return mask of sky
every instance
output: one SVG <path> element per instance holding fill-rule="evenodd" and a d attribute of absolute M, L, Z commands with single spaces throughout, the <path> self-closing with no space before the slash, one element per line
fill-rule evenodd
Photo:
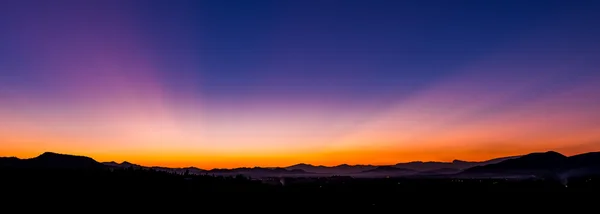
<path fill-rule="evenodd" d="M 77 0 L 5 0 L 0 5 L 0 156 L 34 157 L 46 151 L 90 156 L 100 161 L 128 161 L 144 165 L 191 166 L 214 168 L 249 166 L 283 166 L 301 163 L 329 165 L 347 164 L 388 164 L 416 160 L 432 161 L 483 160 L 497 157 L 552 150 L 569 155 L 600 150 L 600 12 L 600 2 L 591 0 L 537 1 L 452 1 L 438 0 L 372 1 L 336 0 L 323 1 L 269 0 L 249 1 Z"/>

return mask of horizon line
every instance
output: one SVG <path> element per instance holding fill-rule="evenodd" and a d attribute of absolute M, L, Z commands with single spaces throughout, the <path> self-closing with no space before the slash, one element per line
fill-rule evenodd
<path fill-rule="evenodd" d="M 211 170 L 220 169 L 227 169 L 232 170 L 232 169 L 255 168 L 286 168 L 294 166 L 303 164 L 312 166 L 317 167 L 336 167 L 344 165 L 353 166 L 391 166 L 399 164 L 420 162 L 421 163 L 453 163 L 454 161 L 475 162 L 484 162 L 496 159 L 505 158 L 515 157 L 519 157 L 524 156 L 529 154 L 554 152 L 562 155 L 568 157 L 584 154 L 596 152 L 600 152 L 600 151 L 590 151 L 576 154 L 568 156 L 556 151 L 552 150 L 545 151 L 531 152 L 519 155 L 504 156 L 492 158 L 486 160 L 478 161 L 471 161 L 467 160 L 455 159 L 452 161 L 423 161 L 419 160 L 404 162 L 399 162 L 392 164 L 348 164 L 346 163 L 334 165 L 318 165 L 306 163 L 299 163 L 291 165 L 285 166 L 247 166 L 228 168 L 218 168 L 218 167 L 207 169 L 209 168 L 201 168 L 196 166 L 172 167 L 156 165 L 142 165 L 127 161 L 121 161 L 120 163 L 116 161 L 99 161 L 94 158 L 90 156 L 81 155 L 64 153 L 56 152 L 44 152 L 34 157 L 28 158 L 21 158 L 14 156 L 4 156 L 0 158 L 16 158 L 21 160 L 32 159 L 36 158 L 44 154 L 50 153 L 52 154 L 73 156 L 90 158 L 95 161 L 101 164 L 110 163 L 122 164 L 126 162 L 130 164 L 137 165 L 141 167 L 145 167 L 149 168 L 158 167 L 173 169 L 177 169 L 194 168 L 207 171 Z"/>

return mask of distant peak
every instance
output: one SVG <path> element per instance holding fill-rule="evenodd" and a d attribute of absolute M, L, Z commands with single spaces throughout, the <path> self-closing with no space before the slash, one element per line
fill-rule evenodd
<path fill-rule="evenodd" d="M 65 157 L 84 157 L 82 156 L 77 156 L 65 154 L 63 154 L 52 152 L 45 152 L 43 153 L 36 158 L 48 158 Z"/>
<path fill-rule="evenodd" d="M 550 157 L 564 158 L 568 157 L 564 155 L 555 151 L 546 151 L 548 152 L 531 153 L 527 155 L 524 156 L 527 157 L 537 157 L 539 156 Z"/>
<path fill-rule="evenodd" d="M 292 166 L 289 167 L 311 167 L 314 165 L 304 163 L 300 163 Z"/>
<path fill-rule="evenodd" d="M 392 166 L 387 165 L 385 166 L 379 166 L 374 169 L 367 170 L 364 172 L 378 172 L 401 171 L 413 171 L 413 170 L 402 168 L 400 168 Z"/>
<path fill-rule="evenodd" d="M 89 157 L 76 155 L 64 154 L 57 153 L 53 152 L 44 152 L 44 153 L 35 158 L 29 159 L 32 163 L 41 164 L 40 166 L 49 167 L 54 168 L 52 167 L 65 168 L 96 168 L 104 166 L 103 164 L 99 163 L 93 159 Z"/>
<path fill-rule="evenodd" d="M 45 152 L 40 155 L 38 156 L 56 156 L 63 155 L 58 153 L 52 152 Z"/>
<path fill-rule="evenodd" d="M 554 151 L 548 151 L 544 153 L 546 154 L 559 155 L 564 156 L 564 155 L 558 152 Z"/>

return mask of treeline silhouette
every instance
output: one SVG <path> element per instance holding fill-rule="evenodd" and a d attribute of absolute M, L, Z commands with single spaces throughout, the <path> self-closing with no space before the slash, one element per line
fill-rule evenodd
<path fill-rule="evenodd" d="M 104 169 L 50 169 L 5 167 L 0 170 L 0 180 L 3 196 L 9 200 L 30 202 L 59 200 L 65 202 L 81 204 L 98 203 L 134 204 L 141 202 L 159 206 L 185 206 L 184 202 L 206 206 L 259 206 L 303 207 L 347 209 L 371 207 L 407 206 L 414 202 L 434 203 L 466 200 L 470 203 L 494 203 L 493 197 L 510 196 L 501 200 L 503 204 L 510 199 L 512 206 L 516 203 L 532 205 L 539 202 L 529 200 L 523 201 L 516 198 L 534 195 L 559 197 L 599 192 L 600 188 L 600 177 L 583 177 L 570 179 L 566 185 L 559 180 L 547 179 L 510 180 L 504 179 L 413 179 L 403 178 L 357 179 L 348 177 L 300 178 L 275 178 L 269 181 L 252 179 L 241 175 L 230 177 L 207 175 L 178 174 L 147 169 L 122 168 Z"/>

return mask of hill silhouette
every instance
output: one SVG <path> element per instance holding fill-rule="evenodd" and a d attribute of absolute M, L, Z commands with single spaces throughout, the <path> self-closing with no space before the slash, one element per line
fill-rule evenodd
<path fill-rule="evenodd" d="M 192 167 L 174 168 L 154 166 L 148 167 L 143 166 L 136 164 L 130 163 L 126 161 L 121 163 L 117 163 L 113 161 L 111 162 L 104 162 L 103 164 L 111 168 L 123 168 L 146 169 L 150 169 L 159 171 L 175 173 L 180 174 L 198 174 L 196 175 L 206 174 L 228 176 L 242 175 L 251 176 L 259 176 L 257 177 L 268 176 L 293 175 L 302 174 L 310 174 L 302 170 L 298 169 L 289 170 L 284 168 L 278 167 L 273 168 L 255 167 L 251 168 L 247 167 L 235 168 L 231 169 L 221 168 L 217 168 L 209 170 L 200 169 L 196 167 Z"/>
<path fill-rule="evenodd" d="M 432 161 L 428 162 L 416 161 L 404 163 L 399 163 L 394 166 L 402 168 L 410 169 L 423 172 L 429 171 L 430 172 L 435 170 L 444 169 L 449 169 L 462 170 L 476 166 L 480 166 L 497 163 L 507 160 L 514 159 L 521 156 L 511 156 L 509 157 L 505 157 L 497 158 L 479 162 L 473 161 L 469 161 L 455 160 L 451 162 L 436 162 Z"/>
<path fill-rule="evenodd" d="M 567 162 L 566 167 L 571 168 L 585 168 L 589 167 L 596 168 L 600 167 L 600 152 L 589 152 L 591 153 L 586 153 L 572 156 L 568 158 Z"/>
<path fill-rule="evenodd" d="M 479 162 L 475 161 L 469 161 L 455 160 L 451 162 L 437 162 L 431 161 L 427 162 L 419 161 L 415 161 L 395 164 L 394 167 L 412 170 L 422 172 L 427 172 L 427 174 L 434 174 L 437 170 L 446 169 L 443 171 L 439 171 L 443 174 L 448 174 L 449 171 L 453 171 L 458 172 L 465 169 L 473 167 L 497 163 L 508 160 L 517 158 L 521 156 L 512 156 L 508 157 L 502 157 Z M 382 166 L 372 165 L 353 165 L 343 164 L 335 166 L 323 166 L 321 165 L 317 166 L 304 163 L 293 165 L 284 168 L 289 169 L 299 169 L 308 172 L 313 173 L 337 175 L 347 175 L 368 172 L 377 168 Z"/>
<path fill-rule="evenodd" d="M 6 158 L 0 159 L 0 165 L 5 167 L 24 168 L 37 168 L 60 169 L 101 169 L 106 167 L 102 164 L 89 157 L 72 155 L 55 153 L 51 152 L 46 152 L 38 156 L 30 159 Z"/>
<path fill-rule="evenodd" d="M 418 204 L 426 200 L 430 204 L 445 203 L 475 203 L 488 206 L 499 205 L 498 200 L 489 200 L 491 196 L 497 196 L 507 192 L 518 193 L 533 193 L 596 192 L 600 190 L 597 183 L 587 181 L 595 177 L 570 181 L 569 188 L 550 180 L 520 180 L 514 181 L 502 179 L 474 180 L 403 178 L 384 177 L 378 178 L 339 176 L 313 178 L 297 177 L 256 179 L 238 175 L 232 176 L 196 175 L 158 171 L 151 168 L 116 168 L 106 167 L 102 170 L 63 170 L 44 168 L 26 168 L 0 167 L 0 183 L 5 184 L 2 192 L 5 197 L 3 205 L 14 205 L 22 207 L 21 203 L 25 200 L 30 203 L 41 204 L 52 202 L 61 208 L 77 205 L 76 209 L 83 207 L 97 207 L 109 209 L 136 207 L 138 211 L 145 209 L 152 210 L 163 208 L 171 210 L 182 208 L 199 209 L 193 204 L 202 204 L 202 209 L 213 207 L 223 209 L 229 206 L 263 209 L 274 207 L 278 209 L 285 208 L 314 210 L 328 208 L 351 211 L 361 207 L 371 210 L 375 208 L 398 208 L 398 202 L 413 204 Z M 393 166 L 385 167 L 378 168 L 383 171 L 396 171 Z M 99 196 L 108 198 L 106 203 L 93 198 Z M 500 204 L 518 205 L 504 200 Z M 523 201 L 510 197 L 506 197 L 516 202 Z M 2 160 L 14 161 L 14 158 Z M 451 197 L 458 194 L 462 197 Z"/>
<path fill-rule="evenodd" d="M 461 172 L 461 170 L 460 169 L 450 168 L 440 168 L 442 169 L 438 169 L 432 170 L 419 172 L 418 175 L 450 175 L 455 174 Z"/>
<path fill-rule="evenodd" d="M 555 151 L 548 151 L 528 154 L 518 158 L 504 161 L 499 163 L 482 166 L 473 167 L 462 172 L 463 175 L 480 175 L 507 176 L 525 175 L 530 176 L 554 176 L 563 177 L 587 175 L 600 174 L 600 152 L 594 152 L 576 155 L 568 157 Z"/>
<path fill-rule="evenodd" d="M 306 172 L 314 173 L 327 174 L 347 174 L 360 173 L 369 170 L 377 168 L 377 166 L 371 165 L 353 165 L 343 164 L 335 166 L 323 166 L 321 165 L 317 166 L 309 164 L 302 163 L 286 167 L 284 168 L 291 170 L 302 170 Z"/>
<path fill-rule="evenodd" d="M 117 163 L 117 162 L 112 161 L 110 162 L 105 162 L 101 163 L 103 164 L 110 167 L 114 167 L 127 168 L 131 167 L 136 168 L 142 168 L 143 166 L 136 164 L 135 164 L 125 161 L 121 163 Z"/>
<path fill-rule="evenodd" d="M 482 166 L 475 167 L 465 170 L 465 172 L 513 172 L 524 171 L 528 172 L 532 170 L 539 171 L 549 171 L 556 170 L 561 167 L 566 163 L 567 157 L 557 152 L 550 151 L 543 153 L 534 153 L 528 154 L 519 158 L 504 161 L 499 163 Z"/>
<path fill-rule="evenodd" d="M 154 166 L 148 167 L 135 164 L 125 161 L 121 163 L 117 163 L 117 162 L 112 161 L 110 162 L 103 162 L 104 165 L 114 169 L 123 168 L 128 169 L 126 168 L 141 169 L 150 169 L 159 171 L 175 173 L 180 174 L 186 174 L 184 173 L 193 174 L 201 174 L 206 173 L 206 170 L 200 169 L 196 167 L 171 168 L 167 167 Z"/>
<path fill-rule="evenodd" d="M 242 175 L 252 177 L 311 177 L 330 176 L 343 171 L 350 176 L 366 177 L 371 176 L 395 176 L 424 175 L 449 177 L 456 176 L 485 176 L 500 177 L 523 176 L 556 176 L 561 177 L 578 176 L 592 174 L 600 174 L 600 152 L 594 152 L 576 155 L 569 157 L 554 151 L 527 154 L 522 156 L 504 157 L 481 162 L 472 162 L 456 160 L 452 162 L 411 162 L 385 166 L 365 165 L 350 165 L 344 164 L 332 167 L 322 166 L 315 166 L 307 164 L 299 164 L 287 167 L 247 167 L 228 169 L 216 169 L 206 170 L 193 167 L 173 168 L 153 166 L 147 167 L 125 161 L 121 163 L 111 162 L 100 163 L 89 157 L 47 152 L 30 159 L 21 159 L 13 157 L 0 158 L 0 167 L 9 168 L 73 169 L 142 169 L 160 171 L 178 174 L 186 174 L 228 176 Z M 307 170 L 315 170 L 321 173 L 312 172 Z"/>
<path fill-rule="evenodd" d="M 400 168 L 393 166 L 379 166 L 373 169 L 367 170 L 366 170 L 360 173 L 354 174 L 353 175 L 353 176 L 358 177 L 400 177 L 414 174 L 419 172 L 411 169 Z"/>
<path fill-rule="evenodd" d="M 499 163 L 465 170 L 469 171 L 493 169 L 503 176 L 471 179 L 467 176 L 459 177 L 462 173 L 454 174 L 454 168 L 441 169 L 431 172 L 399 168 L 394 165 L 380 166 L 364 172 L 342 176 L 333 176 L 283 168 L 247 168 L 203 170 L 200 174 L 191 173 L 191 168 L 175 168 L 145 167 L 127 162 L 121 163 L 112 162 L 100 163 L 88 157 L 48 153 L 30 159 L 0 158 L 0 183 L 5 185 L 2 191 L 9 199 L 3 204 L 16 204 L 26 198 L 29 203 L 40 203 L 55 200 L 68 206 L 86 204 L 91 207 L 106 205 L 90 199 L 100 195 L 111 199 L 110 204 L 119 206 L 123 204 L 152 209 L 159 207 L 185 207 L 189 204 L 200 203 L 206 207 L 214 206 L 220 208 L 231 206 L 264 208 L 275 205 L 293 208 L 321 209 L 326 208 L 347 209 L 383 207 L 398 208 L 398 201 L 416 204 L 425 200 L 429 203 L 437 203 L 436 196 L 442 204 L 454 199 L 455 204 L 468 202 L 480 205 L 487 202 L 492 206 L 498 206 L 498 200 L 490 200 L 490 196 L 497 196 L 501 193 L 542 193 L 597 192 L 600 188 L 600 175 L 590 172 L 598 172 L 599 153 L 589 153 L 566 157 L 551 152 L 530 154 L 516 159 L 506 160 Z M 540 168 L 563 173 L 547 179 L 532 178 L 522 179 L 503 178 L 516 168 L 530 174 Z M 151 206 L 133 202 L 134 198 L 151 204 Z M 461 195 L 473 196 L 467 199 Z"/>
<path fill-rule="evenodd" d="M 500 192 L 524 193 L 531 192 L 535 193 L 594 192 L 600 190 L 600 176 L 592 177 L 583 177 L 590 170 L 598 167 L 599 153 L 582 154 L 566 158 L 554 153 L 530 154 L 517 159 L 504 161 L 498 164 L 479 167 L 497 169 L 501 172 L 509 171 L 516 167 L 520 169 L 574 169 L 570 173 L 579 176 L 574 178 L 542 179 L 458 179 L 451 174 L 455 169 L 440 169 L 430 174 L 446 174 L 442 176 L 423 176 L 428 171 L 423 172 L 392 166 L 380 166 L 362 173 L 353 174 L 349 176 L 333 176 L 318 174 L 314 177 L 307 176 L 305 171 L 280 168 L 248 168 L 204 170 L 202 174 L 194 174 L 185 168 L 176 168 L 183 171 L 177 171 L 170 168 L 145 167 L 126 162 L 122 163 L 108 162 L 103 164 L 87 157 L 49 153 L 30 159 L 0 158 L 0 183 L 7 184 L 2 193 L 17 202 L 27 198 L 28 202 L 45 202 L 53 200 L 79 204 L 86 203 L 90 206 L 98 206 L 98 200 L 89 200 L 100 195 L 111 198 L 114 203 L 145 207 L 153 209 L 157 207 L 181 207 L 187 204 L 200 202 L 205 206 L 215 206 L 221 208 L 225 206 L 257 207 L 263 209 L 272 205 L 316 209 L 330 208 L 341 209 L 369 208 L 386 206 L 398 208 L 398 200 L 409 203 L 425 200 L 434 204 L 432 197 L 439 197 L 440 202 L 457 199 L 454 203 L 465 203 L 465 197 L 450 197 L 454 195 L 469 195 L 475 197 L 467 201 L 479 204 L 486 202 L 497 205 L 498 200 L 489 200 L 489 196 L 498 196 Z M 153 204 L 148 207 L 138 203 L 130 203 L 134 198 Z"/>
<path fill-rule="evenodd" d="M 415 170 L 410 169 L 400 168 L 393 166 L 380 166 L 374 169 L 364 171 L 365 173 L 380 172 L 415 172 Z"/>

